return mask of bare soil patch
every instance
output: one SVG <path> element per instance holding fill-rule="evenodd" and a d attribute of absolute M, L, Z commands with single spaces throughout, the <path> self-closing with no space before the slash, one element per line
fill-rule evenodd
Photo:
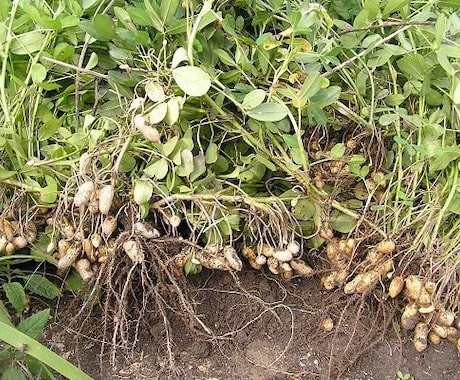
<path fill-rule="evenodd" d="M 170 330 L 166 331 L 164 322 L 154 310 L 146 311 L 146 319 L 138 333 L 138 343 L 135 351 L 118 350 L 115 366 L 111 366 L 110 342 L 106 342 L 105 353 L 101 354 L 101 334 L 103 314 L 94 310 L 81 329 L 69 328 L 67 323 L 78 311 L 79 303 L 70 298 L 63 299 L 57 314 L 59 318 L 50 328 L 46 337 L 52 348 L 76 363 L 96 379 L 219 379 L 234 380 L 241 379 L 264 380 L 287 379 L 394 379 L 398 370 L 412 374 L 416 380 L 433 379 L 460 379 L 460 366 L 455 347 L 447 343 L 430 347 L 421 354 L 416 352 L 408 335 L 396 333 L 394 320 L 399 305 L 378 301 L 378 292 L 367 298 L 346 296 L 339 292 L 330 294 L 319 286 L 317 278 L 282 283 L 267 274 L 244 269 L 236 278 L 228 273 L 204 271 L 199 275 L 188 279 L 189 295 L 196 305 L 197 316 L 213 331 L 214 337 L 209 337 L 186 326 L 175 310 L 166 310 Z M 328 316 L 334 321 L 334 327 L 329 333 L 320 328 L 321 321 Z M 166 343 L 168 338 L 172 344 L 169 353 Z"/>

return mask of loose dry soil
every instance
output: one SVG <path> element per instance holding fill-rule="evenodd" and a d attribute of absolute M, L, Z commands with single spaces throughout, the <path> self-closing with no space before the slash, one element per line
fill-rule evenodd
<path fill-rule="evenodd" d="M 101 317 L 94 313 L 78 332 L 64 322 L 75 314 L 79 304 L 73 299 L 63 299 L 56 315 L 61 319 L 52 325 L 46 336 L 50 347 L 78 365 L 96 379 L 209 379 L 233 380 L 318 379 L 395 379 L 397 370 L 411 374 L 416 380 L 441 379 L 460 379 L 460 365 L 455 347 L 448 342 L 433 346 L 420 354 L 413 348 L 410 335 L 403 332 L 398 333 L 398 322 L 394 317 L 399 314 L 398 306 L 391 301 L 379 302 L 379 290 L 366 299 L 345 297 L 340 290 L 332 294 L 320 289 L 317 277 L 309 280 L 299 279 L 284 284 L 268 274 L 243 269 L 237 280 L 228 273 L 206 271 L 188 280 L 192 297 L 197 305 L 197 312 L 201 319 L 214 332 L 215 338 L 209 338 L 187 328 L 173 312 L 169 313 L 174 366 L 172 370 L 166 349 L 165 328 L 162 320 L 153 317 L 140 332 L 137 350 L 128 354 L 119 350 L 114 367 L 110 363 L 110 352 L 100 356 Z M 333 331 L 325 332 L 319 327 L 322 319 L 329 315 L 335 323 Z"/>

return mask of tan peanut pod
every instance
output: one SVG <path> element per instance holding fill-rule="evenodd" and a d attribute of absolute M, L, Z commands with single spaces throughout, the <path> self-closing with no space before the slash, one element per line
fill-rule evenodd
<path fill-rule="evenodd" d="M 419 313 L 425 315 L 433 313 L 435 310 L 435 308 L 433 304 L 429 304 L 431 305 L 420 307 L 418 309 Z"/>
<path fill-rule="evenodd" d="M 387 275 L 389 272 L 393 271 L 394 265 L 393 259 L 388 259 L 390 260 L 387 260 L 377 268 L 379 272 L 382 277 Z"/>
<path fill-rule="evenodd" d="M 266 264 L 267 260 L 267 257 L 263 255 L 258 255 L 255 260 L 255 262 L 256 264 L 261 266 L 261 267 Z"/>
<path fill-rule="evenodd" d="M 428 293 L 424 287 L 421 290 L 421 291 L 417 300 L 417 303 L 421 306 L 429 306 L 433 301 L 432 296 Z"/>
<path fill-rule="evenodd" d="M 108 259 L 110 252 L 109 246 L 105 244 L 101 244 L 95 252 L 95 256 L 97 257 L 97 262 L 101 264 L 102 263 L 106 262 Z"/>
<path fill-rule="evenodd" d="M 440 344 L 441 340 L 441 337 L 434 332 L 435 331 L 430 331 L 428 335 L 428 339 L 431 344 L 436 345 Z"/>
<path fill-rule="evenodd" d="M 87 238 L 83 240 L 82 244 L 84 253 L 86 254 L 86 256 L 91 263 L 94 263 L 96 260 L 95 249 L 91 241 L 91 239 Z"/>
<path fill-rule="evenodd" d="M 256 261 L 256 255 L 253 249 L 247 246 L 243 246 L 242 251 L 242 255 L 250 261 Z"/>
<path fill-rule="evenodd" d="M 321 280 L 321 283 L 324 288 L 329 291 L 333 290 L 336 286 L 335 278 L 334 276 L 334 272 L 320 278 L 322 279 Z"/>
<path fill-rule="evenodd" d="M 320 238 L 321 238 L 326 241 L 330 241 L 334 236 L 333 230 L 328 228 L 322 228 L 319 230 L 319 234 Z"/>
<path fill-rule="evenodd" d="M 94 275 L 94 274 L 92 270 L 90 261 L 86 259 L 81 259 L 76 262 L 75 267 L 77 272 L 80 276 L 84 282 L 88 282 Z"/>
<path fill-rule="evenodd" d="M 134 232 L 137 234 L 141 235 L 143 238 L 148 239 L 152 239 L 159 238 L 161 235 L 158 230 L 153 227 L 150 224 L 146 223 L 138 222 L 134 224 Z"/>
<path fill-rule="evenodd" d="M 436 323 L 441 326 L 448 327 L 452 326 L 454 322 L 455 318 L 455 313 L 445 310 L 441 310 L 438 314 L 438 319 L 437 317 Z"/>
<path fill-rule="evenodd" d="M 427 324 L 423 322 L 419 322 L 415 327 L 414 332 L 414 345 L 415 349 L 419 352 L 421 352 L 425 350 L 427 346 L 427 341 L 429 329 Z"/>
<path fill-rule="evenodd" d="M 8 241 L 5 236 L 1 235 L 0 236 L 0 253 L 4 253 L 6 248 L 6 246 L 8 243 Z"/>
<path fill-rule="evenodd" d="M 275 253 L 275 249 L 267 244 L 263 244 L 260 249 L 259 254 L 263 255 L 268 258 L 271 257 L 273 257 Z"/>
<path fill-rule="evenodd" d="M 59 271 L 63 271 L 69 268 L 75 261 L 78 256 L 81 252 L 82 248 L 80 244 L 74 242 L 71 245 L 67 250 L 64 256 L 59 259 L 57 265 L 57 267 Z"/>
<path fill-rule="evenodd" d="M 328 332 L 332 331 L 334 327 L 334 323 L 332 319 L 333 318 L 327 317 L 323 319 L 320 324 L 320 327 L 323 331 Z"/>
<path fill-rule="evenodd" d="M 293 276 L 293 271 L 291 266 L 287 262 L 283 262 L 280 266 L 280 275 L 282 279 L 287 280 L 291 280 Z"/>
<path fill-rule="evenodd" d="M 435 324 L 432 327 L 432 331 L 434 332 L 442 338 L 444 339 L 447 338 L 448 334 L 447 328 L 446 327 Z"/>
<path fill-rule="evenodd" d="M 104 215 L 108 215 L 112 206 L 113 201 L 115 193 L 114 191 L 114 187 L 111 185 L 104 185 L 99 191 L 99 202 L 98 207 L 100 211 L 100 213 Z"/>
<path fill-rule="evenodd" d="M 384 256 L 384 253 L 381 252 L 376 249 L 370 249 L 367 254 L 366 259 L 366 260 L 369 264 L 371 269 L 377 265 L 378 265 Z"/>
<path fill-rule="evenodd" d="M 431 295 L 433 295 L 435 293 L 436 289 L 436 284 L 432 281 L 427 281 L 424 285 L 425 288 L 427 292 Z"/>
<path fill-rule="evenodd" d="M 5 253 L 8 255 L 10 255 L 14 253 L 15 251 L 15 247 L 13 243 L 9 242 L 6 245 L 5 249 Z"/>
<path fill-rule="evenodd" d="M 377 244 L 376 248 L 377 250 L 378 251 L 384 254 L 390 254 L 395 250 L 395 246 L 396 247 L 394 242 L 390 240 L 385 240 L 387 241 L 383 241 Z"/>
<path fill-rule="evenodd" d="M 128 240 L 123 243 L 123 248 L 125 252 L 134 264 L 138 264 L 143 263 L 144 259 L 144 254 L 140 245 L 136 241 L 132 240 Z"/>
<path fill-rule="evenodd" d="M 404 287 L 404 280 L 402 276 L 395 276 L 392 280 L 390 284 L 388 292 L 390 297 L 392 298 L 396 298 L 402 291 Z"/>
<path fill-rule="evenodd" d="M 101 229 L 102 234 L 106 237 L 109 237 L 115 230 L 117 226 L 117 221 L 116 217 L 109 215 L 104 220 L 102 224 Z"/>
<path fill-rule="evenodd" d="M 308 278 L 312 277 L 314 273 L 314 270 L 302 260 L 300 259 L 293 259 L 290 263 L 290 264 L 292 268 L 296 273 L 297 274 L 303 277 Z"/>
<path fill-rule="evenodd" d="M 300 254 L 300 250 L 301 248 L 299 243 L 298 243 L 294 240 L 295 241 L 291 241 L 287 246 L 286 250 L 290 251 L 294 257 L 298 256 Z"/>
<path fill-rule="evenodd" d="M 447 333 L 447 339 L 452 343 L 456 344 L 456 342 L 460 337 L 460 331 L 456 328 L 452 326 L 450 327 L 446 327 Z"/>
<path fill-rule="evenodd" d="M 236 250 L 233 247 L 229 246 L 225 246 L 223 250 L 223 255 L 224 257 L 227 261 L 231 268 L 237 271 L 241 271 L 242 269 L 242 263 L 240 259 L 237 254 Z"/>
<path fill-rule="evenodd" d="M 56 256 L 57 259 L 62 259 L 60 258 L 64 257 L 71 245 L 71 244 L 69 241 L 62 239 L 58 241 L 58 250 Z"/>
<path fill-rule="evenodd" d="M 72 239 L 75 233 L 75 230 L 73 226 L 69 221 L 68 219 L 64 217 L 58 227 L 58 228 L 62 234 L 66 239 Z"/>
<path fill-rule="evenodd" d="M 353 253 L 355 245 L 355 240 L 351 238 L 346 240 L 345 254 L 349 257 L 351 257 Z"/>
<path fill-rule="evenodd" d="M 92 194 L 95 188 L 94 184 L 92 181 L 88 181 L 79 186 L 74 198 L 74 204 L 77 208 L 78 207 L 89 204 L 90 199 Z"/>
<path fill-rule="evenodd" d="M 344 290 L 345 294 L 362 293 L 360 294 L 366 293 L 372 289 L 380 278 L 380 275 L 378 271 L 373 270 L 368 272 L 356 275 L 352 280 L 345 285 Z"/>
<path fill-rule="evenodd" d="M 28 243 L 32 243 L 36 240 L 37 236 L 37 228 L 35 224 L 31 222 L 27 222 L 25 228 L 25 238 L 27 239 Z"/>
<path fill-rule="evenodd" d="M 177 268 L 182 269 L 183 269 L 191 253 L 190 247 L 185 247 L 179 254 L 175 256 L 174 260 L 174 264 Z"/>
<path fill-rule="evenodd" d="M 423 288 L 424 290 L 424 285 L 419 277 L 414 275 L 411 275 L 406 278 L 405 282 L 404 295 L 408 298 L 413 301 L 416 301 L 419 297 L 422 291 Z"/>
<path fill-rule="evenodd" d="M 93 233 L 90 238 L 92 243 L 93 247 L 97 249 L 102 244 L 103 240 L 100 234 L 96 233 Z"/>
<path fill-rule="evenodd" d="M 15 234 L 15 229 L 12 223 L 6 219 L 0 219 L 0 228 L 7 240 L 10 241 L 12 240 Z"/>
<path fill-rule="evenodd" d="M 276 258 L 272 257 L 268 257 L 267 262 L 268 269 L 269 269 L 271 273 L 275 274 L 279 274 L 279 262 Z"/>
<path fill-rule="evenodd" d="M 263 265 L 260 264 L 256 261 L 248 259 L 248 262 L 251 267 L 252 268 L 256 270 L 260 270 L 262 269 Z"/>
<path fill-rule="evenodd" d="M 290 262 L 293 258 L 293 253 L 287 250 L 277 250 L 279 251 L 275 251 L 274 256 L 272 256 L 280 262 Z"/>
<path fill-rule="evenodd" d="M 337 249 L 338 249 L 340 254 L 344 254 L 346 253 L 346 249 L 347 241 L 342 239 L 338 241 Z"/>
<path fill-rule="evenodd" d="M 19 235 L 21 236 L 15 236 L 11 241 L 15 248 L 15 250 L 21 249 L 27 247 L 28 243 L 27 239 L 23 236 Z"/>
<path fill-rule="evenodd" d="M 411 330 L 415 328 L 420 319 L 420 315 L 418 311 L 418 308 L 416 304 L 408 304 L 404 309 L 404 310 L 401 316 L 401 327 L 406 330 Z"/>

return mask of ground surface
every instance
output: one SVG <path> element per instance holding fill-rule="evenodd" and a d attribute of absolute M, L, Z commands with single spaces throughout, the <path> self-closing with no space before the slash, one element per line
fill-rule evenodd
<path fill-rule="evenodd" d="M 69 318 L 75 313 L 75 300 L 63 300 L 59 314 L 61 322 L 54 323 L 46 336 L 52 348 L 71 360 L 97 379 L 220 379 L 224 380 L 327 379 L 394 379 L 398 370 L 412 374 L 416 380 L 441 379 L 460 379 L 460 363 L 454 346 L 449 343 L 429 347 L 422 355 L 413 349 L 409 336 L 396 333 L 390 310 L 398 311 L 397 306 L 383 309 L 375 300 L 352 299 L 323 291 L 317 284 L 318 279 L 292 281 L 288 284 L 279 282 L 272 277 L 252 271 L 242 271 L 237 282 L 227 273 L 205 272 L 189 281 L 200 318 L 215 333 L 215 338 L 209 339 L 187 329 L 180 319 L 171 315 L 171 334 L 175 371 L 171 372 L 169 357 L 165 350 L 165 328 L 161 320 L 154 318 L 140 334 L 138 350 L 129 356 L 118 355 L 115 368 L 110 365 L 110 355 L 105 355 L 100 365 L 100 344 L 97 339 L 101 324 L 100 317 L 93 315 L 89 321 L 94 330 L 86 328 L 79 334 L 65 326 L 66 310 Z M 332 331 L 326 332 L 319 328 L 320 321 L 329 315 L 336 325 Z M 382 326 L 388 326 L 384 335 Z"/>

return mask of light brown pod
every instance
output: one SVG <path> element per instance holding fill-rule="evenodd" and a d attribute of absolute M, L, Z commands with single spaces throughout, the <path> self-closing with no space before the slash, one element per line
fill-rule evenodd
<path fill-rule="evenodd" d="M 420 319 L 420 315 L 418 311 L 418 308 L 416 304 L 408 304 L 404 309 L 404 310 L 401 316 L 401 327 L 406 330 L 410 330 L 414 329 L 416 325 L 419 321 Z"/>
<path fill-rule="evenodd" d="M 107 261 L 111 252 L 109 245 L 103 244 L 101 244 L 95 252 L 95 257 L 97 257 L 97 262 L 99 263 L 103 263 Z"/>
<path fill-rule="evenodd" d="M 205 250 L 201 250 L 197 252 L 195 256 L 201 265 L 209 269 L 221 270 L 224 271 L 229 271 L 232 269 L 229 264 L 225 257 L 216 257 L 218 256 L 209 255 Z"/>
<path fill-rule="evenodd" d="M 402 276 L 395 276 L 392 280 L 389 287 L 388 293 L 391 298 L 395 298 L 400 294 L 404 287 L 404 280 Z"/>
<path fill-rule="evenodd" d="M 25 227 L 25 238 L 27 239 L 28 243 L 32 243 L 36 240 L 37 234 L 37 228 L 35 224 L 31 222 L 28 222 Z"/>
<path fill-rule="evenodd" d="M 81 259 L 76 262 L 75 267 L 76 270 L 84 282 L 88 282 L 94 275 L 93 271 L 92 270 L 90 261 L 86 259 Z"/>
<path fill-rule="evenodd" d="M 0 219 L 0 229 L 3 233 L 7 240 L 10 241 L 12 240 L 14 236 L 16 231 L 11 222 L 6 219 Z"/>
<path fill-rule="evenodd" d="M 337 247 L 338 251 L 339 249 L 340 254 L 344 254 L 346 253 L 346 249 L 347 241 L 342 239 L 343 240 L 339 240 Z"/>
<path fill-rule="evenodd" d="M 380 274 L 382 277 L 385 276 L 394 269 L 394 264 L 393 259 L 388 259 L 390 260 L 387 260 L 377 268 Z"/>
<path fill-rule="evenodd" d="M 411 275 L 406 278 L 405 282 L 404 295 L 408 298 L 413 301 L 416 301 L 421 293 L 422 289 L 424 289 L 424 285 L 419 277 L 414 275 Z"/>
<path fill-rule="evenodd" d="M 58 251 L 56 257 L 58 259 L 60 259 L 66 255 L 68 249 L 70 248 L 71 244 L 69 241 L 62 239 L 58 241 Z"/>
<path fill-rule="evenodd" d="M 419 313 L 424 315 L 433 313 L 435 310 L 435 308 L 433 304 L 429 304 L 431 305 L 420 307 L 418 309 Z"/>
<path fill-rule="evenodd" d="M 321 279 L 321 283 L 325 289 L 329 291 L 333 290 L 336 286 L 334 275 L 334 273 L 331 273 L 327 275 L 322 277 Z"/>
<path fill-rule="evenodd" d="M 82 248 L 80 244 L 74 242 L 67 250 L 64 256 L 60 258 L 57 264 L 57 267 L 59 271 L 63 271 L 67 269 L 73 264 L 80 253 Z"/>
<path fill-rule="evenodd" d="M 88 205 L 88 209 L 91 214 L 98 214 L 99 212 L 99 208 L 98 191 L 93 191 L 90 197 L 90 200 Z"/>
<path fill-rule="evenodd" d="M 90 238 L 92 243 L 93 247 L 97 249 L 102 244 L 103 240 L 100 234 L 96 233 L 93 233 Z"/>
<path fill-rule="evenodd" d="M 447 328 L 443 326 L 437 325 L 439 324 L 434 324 L 432 327 L 432 331 L 434 332 L 442 338 L 447 338 L 448 334 Z"/>
<path fill-rule="evenodd" d="M 61 222 L 57 227 L 65 238 L 68 239 L 74 238 L 73 237 L 75 233 L 75 230 L 73 226 L 68 219 L 64 217 Z"/>
<path fill-rule="evenodd" d="M 352 280 L 345 285 L 344 290 L 345 294 L 362 293 L 360 294 L 366 293 L 372 289 L 380 278 L 380 275 L 378 271 L 373 270 L 368 272 L 356 275 Z"/>
<path fill-rule="evenodd" d="M 332 319 L 333 318 L 327 317 L 323 319 L 320 324 L 320 327 L 323 331 L 328 332 L 332 331 L 334 327 L 334 323 Z"/>
<path fill-rule="evenodd" d="M 431 295 L 433 295 L 436 290 L 436 285 L 435 283 L 431 281 L 427 281 L 424 286 L 427 292 Z"/>
<path fill-rule="evenodd" d="M 429 306 L 432 302 L 432 296 L 428 293 L 424 287 L 421 290 L 421 291 L 417 300 L 417 303 L 421 306 Z"/>
<path fill-rule="evenodd" d="M 441 310 L 438 314 L 438 319 L 437 317 L 436 323 L 441 326 L 449 327 L 453 325 L 455 318 L 455 313 L 445 310 Z"/>
<path fill-rule="evenodd" d="M 440 344 L 441 340 L 441 336 L 440 338 L 434 331 L 430 331 L 428 335 L 428 339 L 431 344 L 436 345 Z"/>
<path fill-rule="evenodd" d="M 91 241 L 91 239 L 87 238 L 82 241 L 83 250 L 90 262 L 92 262 L 92 263 L 96 261 L 95 250 Z"/>
<path fill-rule="evenodd" d="M 13 243 L 9 242 L 6 245 L 5 249 L 5 253 L 8 255 L 10 255 L 14 253 L 15 251 L 15 247 Z"/>
<path fill-rule="evenodd" d="M 0 253 L 4 253 L 6 248 L 6 246 L 8 243 L 8 241 L 5 236 L 1 235 L 0 236 Z"/>
<path fill-rule="evenodd" d="M 271 273 L 275 274 L 279 274 L 279 262 L 276 258 L 272 257 L 268 257 L 267 262 L 268 269 L 269 269 Z"/>
<path fill-rule="evenodd" d="M 243 246 L 242 251 L 242 255 L 250 261 L 256 262 L 256 255 L 253 249 L 247 246 Z"/>
<path fill-rule="evenodd" d="M 242 263 L 240 259 L 237 254 L 236 250 L 232 247 L 230 246 L 225 246 L 223 249 L 223 255 L 227 261 L 231 268 L 237 271 L 241 271 L 242 269 Z"/>
<path fill-rule="evenodd" d="M 351 257 L 353 253 L 355 245 L 355 240 L 351 238 L 349 239 L 347 239 L 346 242 L 345 254 L 349 257 Z"/>
<path fill-rule="evenodd" d="M 447 338 L 450 342 L 455 344 L 458 338 L 459 339 L 460 337 L 460 331 L 454 327 L 452 326 L 446 328 L 447 332 Z"/>
<path fill-rule="evenodd" d="M 27 247 L 28 243 L 27 239 L 25 237 L 20 235 L 21 236 L 15 236 L 11 241 L 11 242 L 14 246 L 16 250 L 21 249 Z"/>
<path fill-rule="evenodd" d="M 285 280 L 289 280 L 292 279 L 293 275 L 293 271 L 291 267 L 288 262 L 282 262 L 280 266 L 280 272 L 281 278 Z"/>
<path fill-rule="evenodd" d="M 160 135 L 158 130 L 154 127 L 148 126 L 146 126 L 140 130 L 145 139 L 155 143 L 160 141 Z"/>
<path fill-rule="evenodd" d="M 456 346 L 457 352 L 460 356 L 460 338 L 458 340 L 457 338 Z"/>
<path fill-rule="evenodd" d="M 427 324 L 423 322 L 419 322 L 415 327 L 414 332 L 414 345 L 415 349 L 419 352 L 421 352 L 425 350 L 427 346 L 427 341 L 429 329 Z"/>
<path fill-rule="evenodd" d="M 74 198 L 74 204 L 77 208 L 78 207 L 89 204 L 90 199 L 92 194 L 95 188 L 94 183 L 91 181 L 87 181 L 80 186 L 77 191 Z"/>
<path fill-rule="evenodd" d="M 260 249 L 259 254 L 266 256 L 267 258 L 269 257 L 273 257 L 275 253 L 275 249 L 272 247 L 266 244 L 263 244 Z"/>
<path fill-rule="evenodd" d="M 319 236 L 324 240 L 327 241 L 331 240 L 334 236 L 333 230 L 328 228 L 321 228 L 319 232 Z"/>
<path fill-rule="evenodd" d="M 153 239 L 158 238 L 161 236 L 158 230 L 154 228 L 154 227 L 147 223 L 138 222 L 134 224 L 134 232 L 137 234 L 141 235 L 143 238 L 148 239 Z"/>
<path fill-rule="evenodd" d="M 102 234 L 106 237 L 109 237 L 115 230 L 117 226 L 117 220 L 114 216 L 108 215 L 104 220 L 101 226 L 101 230 Z"/>
<path fill-rule="evenodd" d="M 395 249 L 395 247 L 396 247 L 394 242 L 390 240 L 385 240 L 387 241 L 383 241 L 377 244 L 376 248 L 377 250 L 378 251 L 384 254 L 388 254 L 392 253 Z"/>
<path fill-rule="evenodd" d="M 262 269 L 262 265 L 258 264 L 256 261 L 248 259 L 248 262 L 251 267 L 252 268 L 256 270 L 260 270 Z"/>
<path fill-rule="evenodd" d="M 114 187 L 111 185 L 104 185 L 99 191 L 99 202 L 98 206 L 101 214 L 106 215 L 109 213 L 112 206 L 113 201 L 114 197 Z"/>
<path fill-rule="evenodd" d="M 290 264 L 292 268 L 296 273 L 297 274 L 303 277 L 308 278 L 312 277 L 314 273 L 314 270 L 302 260 L 300 259 L 293 259 L 290 263 Z"/>
<path fill-rule="evenodd" d="M 144 259 L 144 254 L 141 247 L 140 246 L 136 241 L 132 240 L 128 240 L 123 243 L 123 248 L 125 252 L 134 264 L 138 264 L 143 263 Z"/>

